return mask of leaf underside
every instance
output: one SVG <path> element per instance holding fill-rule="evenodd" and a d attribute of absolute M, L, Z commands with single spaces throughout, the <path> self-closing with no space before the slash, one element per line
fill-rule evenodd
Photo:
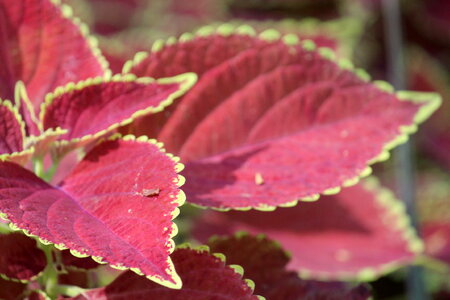
<path fill-rule="evenodd" d="M 108 286 L 87 292 L 75 298 L 79 300 L 84 299 L 92 300 L 109 299 L 138 299 L 185 300 L 212 299 L 241 300 L 257 300 L 258 298 L 252 295 L 253 291 L 242 278 L 242 275 L 237 273 L 218 257 L 211 255 L 207 250 L 198 250 L 185 248 L 181 248 L 174 251 L 172 258 L 178 273 L 183 281 L 183 288 L 179 290 L 168 289 L 157 285 L 131 272 L 126 272 L 120 276 Z"/>
<path fill-rule="evenodd" d="M 4 162 L 0 163 L 0 211 L 17 227 L 47 242 L 55 244 L 60 248 L 69 248 L 80 256 L 92 256 L 98 260 L 119 268 L 130 268 L 162 284 L 175 287 L 180 285 L 179 279 L 174 270 L 169 255 L 173 249 L 173 242 L 170 238 L 177 232 L 172 222 L 173 215 L 183 200 L 183 195 L 178 186 L 181 182 L 176 172 L 178 168 L 174 160 L 161 152 L 157 145 L 141 140 L 126 139 L 106 141 L 95 147 L 58 186 L 52 186 L 37 177 L 31 172 L 12 163 Z M 154 195 L 146 196 L 145 191 L 150 189 L 159 190 Z"/>
<path fill-rule="evenodd" d="M 143 76 L 172 75 L 177 72 L 193 71 L 199 74 L 199 82 L 170 110 L 142 120 L 134 125 L 136 132 L 148 134 L 163 142 L 169 151 L 178 154 L 186 163 L 185 175 L 188 179 L 185 189 L 190 202 L 203 206 L 225 209 L 274 207 L 306 198 L 315 198 L 318 194 L 356 180 L 367 170 L 367 166 L 375 161 L 407 133 L 415 130 L 415 119 L 418 114 L 427 115 L 435 109 L 416 102 L 399 100 L 397 96 L 368 82 L 351 70 L 342 67 L 319 52 L 309 50 L 302 44 L 289 45 L 280 40 L 270 42 L 250 35 L 213 33 L 207 36 L 197 36 L 190 40 L 161 46 L 147 57 L 130 68 L 130 72 Z M 227 48 L 227 43 L 240 45 L 232 51 Z"/>
<path fill-rule="evenodd" d="M 371 280 L 392 269 L 411 262 L 414 258 L 418 240 L 408 227 L 409 222 L 401 202 L 385 192 L 379 194 L 361 184 L 345 189 L 336 196 L 325 196 L 316 202 L 302 203 L 292 208 L 279 208 L 272 212 L 207 212 L 194 229 L 194 235 L 201 241 L 205 241 L 213 234 L 226 235 L 242 230 L 254 234 L 262 233 L 279 242 L 292 256 L 287 269 L 298 272 L 304 278 L 335 280 Z"/>

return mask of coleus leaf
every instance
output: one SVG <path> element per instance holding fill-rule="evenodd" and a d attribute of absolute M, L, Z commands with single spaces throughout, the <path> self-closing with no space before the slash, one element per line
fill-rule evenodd
<path fill-rule="evenodd" d="M 110 264 L 116 268 L 130 269 L 159 283 L 170 287 L 179 288 L 181 283 L 169 256 L 174 246 L 171 238 L 178 232 L 172 220 L 178 213 L 178 207 L 184 200 L 184 193 L 178 188 L 185 181 L 177 173 L 182 167 L 175 158 L 162 152 L 159 144 L 155 144 L 144 137 L 136 139 L 130 135 L 122 139 L 108 140 L 95 147 L 58 186 L 52 186 L 42 180 L 29 171 L 9 162 L 0 162 L 0 211 L 14 226 L 40 238 L 43 242 L 52 243 L 60 249 L 70 249 L 72 254 L 83 257 L 92 256 L 96 261 Z"/>
<path fill-rule="evenodd" d="M 65 5 L 60 5 L 58 0 L 26 0 L 16 1 L 0 0 L 0 6 L 1 24 L 2 32 L 0 36 L 1 41 L 0 54 L 1 60 L 8 63 L 4 64 L 0 73 L 0 89 L 2 98 L 13 99 L 15 84 L 20 80 L 24 82 L 31 102 L 31 106 L 35 113 L 39 113 L 39 107 L 47 93 L 59 86 L 108 73 L 106 61 L 101 56 L 94 39 L 89 36 L 88 29 L 77 18 L 73 18 L 71 8 Z M 27 111 L 27 120 L 33 112 Z"/>
<path fill-rule="evenodd" d="M 410 225 L 403 203 L 395 199 L 392 193 L 379 187 L 380 186 L 372 179 L 362 184 L 345 189 L 337 195 L 327 196 L 316 202 L 304 203 L 292 208 L 279 208 L 273 212 L 231 212 L 227 213 L 213 212 L 206 213 L 195 227 L 194 234 L 200 241 L 204 241 L 213 234 L 224 235 L 243 230 L 255 234 L 262 233 L 277 241 L 292 255 L 288 269 L 299 273 L 303 279 L 334 280 L 371 280 L 387 272 L 413 261 L 417 253 L 422 251 L 423 246 Z"/>
<path fill-rule="evenodd" d="M 0 161 L 7 160 L 13 161 L 20 164 L 25 164 L 31 156 L 33 152 L 33 148 L 27 149 L 24 148 L 25 131 L 25 124 L 16 108 L 7 100 L 0 100 L 0 118 L 2 121 L 2 125 L 0 128 Z"/>
<path fill-rule="evenodd" d="M 416 123 L 422 122 L 439 106 L 440 98 L 433 94 L 391 93 L 392 88 L 386 83 L 371 83 L 364 72 L 354 69 L 348 61 L 334 61 L 332 50 L 314 50 L 314 44 L 310 41 L 299 43 L 288 36 L 281 38 L 271 30 L 254 37 L 248 26 L 235 30 L 224 25 L 205 37 L 203 32 L 194 37 L 190 36 L 187 42 L 182 38 L 178 42 L 171 40 L 165 45 L 156 44 L 157 51 L 147 56 L 140 55 L 123 69 L 141 76 L 171 75 L 176 72 L 199 68 L 199 83 L 170 110 L 163 117 L 156 115 L 146 120 L 143 129 L 149 135 L 157 136 L 171 152 L 177 153 L 186 163 L 185 174 L 189 179 L 185 188 L 191 202 L 198 205 L 223 209 L 272 209 L 276 206 L 293 205 L 299 200 L 316 199 L 320 193 L 336 192 L 339 187 L 351 185 L 370 172 L 369 164 L 388 158 L 388 150 L 405 141 L 408 135 L 416 130 Z M 246 45 L 239 51 L 230 52 L 215 47 L 216 38 L 218 45 L 232 39 Z M 198 61 L 209 61 L 208 56 L 216 57 L 221 63 L 206 70 L 207 65 Z M 168 68 L 169 63 L 175 62 L 176 67 Z"/>
<path fill-rule="evenodd" d="M 6 280 L 0 277 L 0 299 L 11 300 L 20 299 L 20 298 L 27 287 L 25 283 L 10 281 L 11 280 Z"/>
<path fill-rule="evenodd" d="M 264 299 L 261 297 L 253 295 L 252 282 L 242 279 L 243 272 L 241 267 L 237 266 L 226 266 L 223 255 L 216 255 L 209 253 L 208 248 L 204 247 L 196 249 L 182 247 L 176 249 L 172 255 L 173 262 L 183 282 L 183 288 L 180 290 L 175 290 L 162 287 L 130 272 L 125 272 L 109 285 L 105 287 L 86 292 L 73 299 L 86 299 L 90 300 L 111 299 L 135 299 L 139 298 L 143 299 L 180 300 L 215 299 L 230 299 L 251 300 Z"/>
<path fill-rule="evenodd" d="M 75 256 L 71 254 L 69 250 L 64 250 L 62 251 L 61 252 L 61 260 L 65 267 L 71 269 L 81 269 L 86 270 L 93 269 L 99 267 L 99 264 L 95 261 L 91 259 L 87 258 L 80 258 Z"/>
<path fill-rule="evenodd" d="M 105 78 L 98 77 L 74 84 L 70 84 L 62 88 L 56 89 L 54 93 L 48 94 L 40 114 L 43 130 L 60 127 L 68 132 L 58 137 L 59 147 L 70 147 L 83 145 L 122 125 L 130 123 L 133 119 L 146 114 L 159 112 L 172 103 L 174 99 L 185 93 L 196 81 L 196 74 L 190 73 L 170 78 L 165 78 L 156 80 L 152 78 L 137 78 L 133 75 L 117 75 Z"/>
<path fill-rule="evenodd" d="M 226 256 L 229 263 L 237 264 L 243 266 L 247 276 L 255 282 L 255 293 L 262 295 L 269 299 L 291 300 L 302 299 L 363 299 L 369 299 L 370 293 L 366 286 L 362 285 L 354 287 L 348 284 L 337 282 L 328 282 L 308 281 L 300 279 L 296 273 L 285 269 L 291 257 L 277 243 L 261 235 L 255 236 L 250 235 L 241 232 L 233 236 L 219 237 L 213 237 L 208 242 L 211 251 L 223 253 Z"/>
<path fill-rule="evenodd" d="M 36 241 L 20 233 L 11 233 L 9 234 L 0 234 L 0 275 L 12 280 L 19 281 L 24 281 L 31 280 L 42 272 L 46 266 L 47 263 L 45 255 L 43 251 L 36 246 Z"/>

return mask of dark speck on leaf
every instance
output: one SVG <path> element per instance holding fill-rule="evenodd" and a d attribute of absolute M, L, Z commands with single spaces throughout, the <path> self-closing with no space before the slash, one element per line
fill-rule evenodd
<path fill-rule="evenodd" d="M 142 194 L 144 195 L 142 196 L 150 197 L 159 195 L 160 191 L 160 189 L 156 188 L 158 189 L 143 189 Z"/>

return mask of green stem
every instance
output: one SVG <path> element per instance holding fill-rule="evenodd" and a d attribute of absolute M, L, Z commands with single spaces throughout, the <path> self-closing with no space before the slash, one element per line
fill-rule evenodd
<path fill-rule="evenodd" d="M 59 285 L 55 287 L 55 292 L 57 292 L 57 295 L 63 295 L 71 297 L 74 297 L 86 291 L 87 290 L 80 287 L 71 285 Z"/>
<path fill-rule="evenodd" d="M 53 299 L 58 295 L 58 273 L 55 267 L 53 256 L 52 251 L 53 253 L 53 246 L 41 244 L 40 247 L 44 252 L 46 256 L 47 261 L 47 265 L 41 277 L 42 282 L 41 283 L 45 288 L 45 290 L 48 296 Z"/>
<path fill-rule="evenodd" d="M 33 160 L 34 166 L 34 171 L 37 176 L 41 178 L 45 177 L 44 176 L 44 168 L 43 157 L 38 157 Z"/>

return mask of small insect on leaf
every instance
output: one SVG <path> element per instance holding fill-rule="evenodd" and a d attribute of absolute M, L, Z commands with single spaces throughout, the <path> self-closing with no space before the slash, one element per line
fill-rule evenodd
<path fill-rule="evenodd" d="M 150 197 L 159 195 L 160 191 L 161 190 L 157 188 L 155 189 L 143 189 L 142 194 L 142 195 L 146 197 Z"/>

